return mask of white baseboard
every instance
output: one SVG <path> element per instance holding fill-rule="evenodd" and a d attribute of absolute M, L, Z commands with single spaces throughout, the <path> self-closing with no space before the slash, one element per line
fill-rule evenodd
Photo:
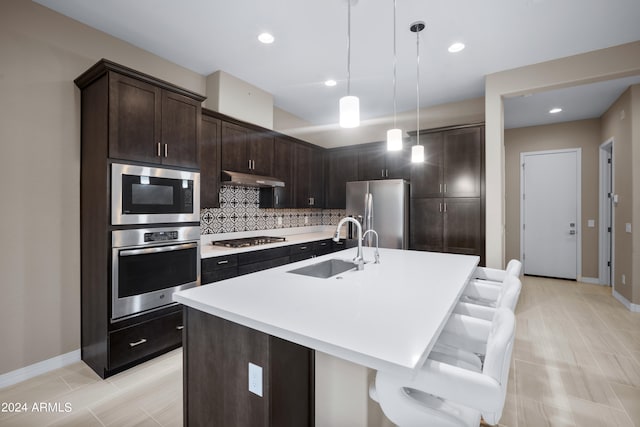
<path fill-rule="evenodd" d="M 633 312 L 637 312 L 640 313 L 640 305 L 636 304 L 634 304 L 629 301 L 623 296 L 617 292 L 618 291 L 613 290 L 613 296 L 626 307 L 629 311 Z"/>
<path fill-rule="evenodd" d="M 13 385 L 50 371 L 61 368 L 81 360 L 81 353 L 80 349 L 78 349 L 68 353 L 57 356 L 19 369 L 0 375 L 0 389 L 6 387 Z"/>
<path fill-rule="evenodd" d="M 579 281 L 584 283 L 600 285 L 600 283 L 599 278 L 583 277 L 579 277 L 578 280 Z"/>

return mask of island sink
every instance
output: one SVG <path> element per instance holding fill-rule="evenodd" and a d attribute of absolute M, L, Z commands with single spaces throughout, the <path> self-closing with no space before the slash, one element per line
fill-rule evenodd
<path fill-rule="evenodd" d="M 344 272 L 351 270 L 356 269 L 357 265 L 352 262 L 339 259 L 330 259 L 315 264 L 303 267 L 288 271 L 288 273 L 291 273 L 303 275 L 311 277 L 322 278 L 329 278 Z"/>

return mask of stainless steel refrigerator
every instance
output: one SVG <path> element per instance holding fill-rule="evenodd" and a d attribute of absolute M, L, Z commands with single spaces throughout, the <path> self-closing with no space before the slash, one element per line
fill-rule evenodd
<path fill-rule="evenodd" d="M 351 216 L 358 220 L 363 226 L 363 232 L 372 228 L 379 234 L 379 247 L 387 248 L 408 249 L 409 205 L 409 183 L 402 179 L 388 180 L 356 181 L 346 183 L 346 215 Z M 369 246 L 375 246 L 375 239 L 370 232 L 365 242 Z M 357 232 L 354 227 L 350 227 L 349 238 L 357 239 Z"/>

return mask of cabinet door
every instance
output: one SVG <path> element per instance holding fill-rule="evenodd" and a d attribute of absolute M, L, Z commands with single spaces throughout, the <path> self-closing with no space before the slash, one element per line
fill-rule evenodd
<path fill-rule="evenodd" d="M 406 149 L 398 151 L 387 151 L 385 156 L 386 166 L 385 178 L 390 179 L 410 179 L 410 150 Z"/>
<path fill-rule="evenodd" d="M 441 252 L 443 248 L 443 200 L 440 198 L 422 198 L 418 199 L 411 199 L 410 236 L 410 248 L 415 250 L 436 251 Z"/>
<path fill-rule="evenodd" d="M 293 188 L 294 183 L 292 174 L 293 170 L 292 166 L 294 155 L 294 143 L 284 138 L 276 137 L 274 143 L 274 165 L 273 176 L 284 181 L 285 185 L 284 189 L 278 192 L 278 200 L 274 200 L 274 207 L 281 208 L 289 208 L 293 206 L 293 197 L 294 193 Z"/>
<path fill-rule="evenodd" d="M 429 133 L 431 134 L 420 135 L 420 144 L 424 146 L 425 154 L 425 163 L 411 164 L 411 198 L 436 197 L 440 197 L 443 190 L 442 180 L 443 172 L 443 138 L 442 133 Z"/>
<path fill-rule="evenodd" d="M 332 209 L 346 209 L 346 183 L 350 181 L 358 181 L 357 166 L 358 153 L 354 150 L 338 150 L 332 151 L 326 154 L 326 188 L 325 207 Z"/>
<path fill-rule="evenodd" d="M 161 99 L 161 90 L 155 86 L 127 77 L 114 73 L 109 73 L 109 157 L 119 159 L 157 163 L 161 163 L 161 137 L 160 133 Z"/>
<path fill-rule="evenodd" d="M 484 243 L 482 236 L 482 219 L 481 202 L 480 198 L 457 198 L 453 199 L 444 199 L 444 235 L 443 248 L 445 252 L 472 255 L 482 255 Z"/>
<path fill-rule="evenodd" d="M 309 199 L 310 189 L 309 184 L 311 157 L 310 148 L 301 144 L 296 144 L 294 151 L 294 208 L 303 208 L 309 206 Z"/>
<path fill-rule="evenodd" d="M 221 125 L 221 169 L 248 173 L 250 172 L 247 154 L 247 148 L 249 136 L 249 132 L 246 128 L 230 123 L 223 121 Z"/>
<path fill-rule="evenodd" d="M 386 166 L 385 157 L 386 152 L 377 147 L 367 147 L 358 151 L 358 180 L 367 180 L 384 179 Z"/>
<path fill-rule="evenodd" d="M 199 156 L 199 146 L 201 119 L 201 106 L 199 102 L 185 96 L 162 90 L 162 155 L 162 164 L 195 168 L 200 167 Z"/>
<path fill-rule="evenodd" d="M 201 180 L 200 187 L 201 199 L 200 203 L 202 208 L 208 208 L 219 207 L 220 171 L 220 144 L 221 124 L 220 120 L 206 115 L 202 115 L 201 139 L 200 150 L 201 168 L 200 176 Z"/>
<path fill-rule="evenodd" d="M 266 132 L 252 132 L 249 134 L 248 145 L 248 157 L 252 162 L 252 166 L 251 173 L 259 175 L 271 176 L 273 174 L 274 152 L 274 137 Z"/>
<path fill-rule="evenodd" d="M 482 165 L 483 148 L 482 139 L 482 127 L 471 127 L 444 132 L 444 197 L 480 197 L 481 193 Z"/>
<path fill-rule="evenodd" d="M 324 149 L 318 148 L 311 148 L 310 153 L 310 160 L 309 193 L 311 201 L 308 206 L 316 208 L 324 208 Z"/>

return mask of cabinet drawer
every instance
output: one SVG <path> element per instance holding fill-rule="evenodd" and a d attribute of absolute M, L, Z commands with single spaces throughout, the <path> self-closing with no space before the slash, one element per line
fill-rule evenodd
<path fill-rule="evenodd" d="M 216 257 L 208 258 L 204 258 L 201 262 L 202 272 L 209 272 L 221 269 L 225 269 L 237 266 L 238 262 L 238 254 L 232 254 L 232 255 Z"/>
<path fill-rule="evenodd" d="M 239 266 L 263 261 L 272 259 L 281 258 L 289 255 L 289 250 L 287 246 L 253 251 L 251 251 L 238 254 L 238 262 Z"/>
<path fill-rule="evenodd" d="M 333 252 L 340 251 L 346 249 L 347 249 L 346 241 L 345 239 L 341 239 L 337 242 L 331 241 L 332 250 Z"/>
<path fill-rule="evenodd" d="M 289 246 L 289 255 L 298 257 L 296 256 L 303 254 L 307 254 L 308 252 L 309 256 L 315 255 L 316 246 L 316 242 L 309 242 L 307 243 L 303 243 Z"/>
<path fill-rule="evenodd" d="M 324 255 L 333 252 L 333 244 L 334 242 L 330 239 L 326 239 L 328 240 L 323 240 L 316 242 L 315 243 L 315 254 L 318 256 Z"/>
<path fill-rule="evenodd" d="M 238 269 L 235 265 L 234 267 L 212 270 L 214 271 L 203 271 L 201 274 L 201 283 L 206 284 L 223 280 L 238 276 Z"/>
<path fill-rule="evenodd" d="M 272 268 L 290 263 L 290 259 L 289 256 L 282 257 L 258 262 L 238 266 L 238 274 L 241 275 L 247 274 L 267 269 Z"/>
<path fill-rule="evenodd" d="M 109 369 L 111 370 L 169 348 L 179 346 L 182 340 L 182 334 L 183 322 L 182 311 L 177 312 L 112 332 L 109 335 Z"/>

